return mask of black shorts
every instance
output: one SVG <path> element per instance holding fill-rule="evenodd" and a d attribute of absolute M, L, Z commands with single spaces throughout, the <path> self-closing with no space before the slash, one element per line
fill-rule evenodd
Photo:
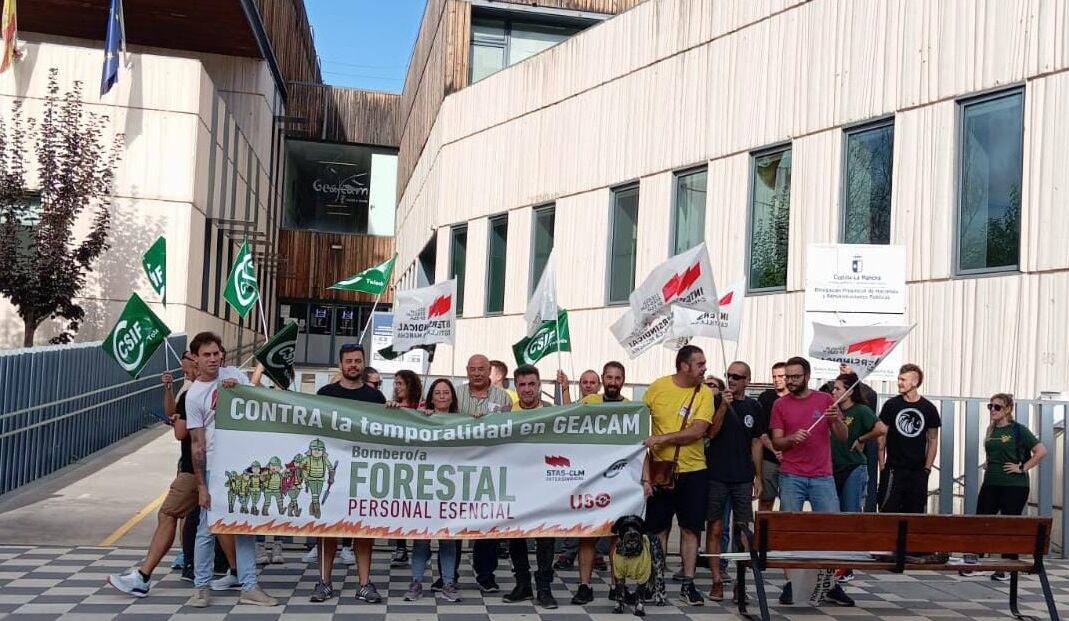
<path fill-rule="evenodd" d="M 647 500 L 645 522 L 648 533 L 654 534 L 670 530 L 673 518 L 675 516 L 680 527 L 693 532 L 701 532 L 704 528 L 707 516 L 709 487 L 707 470 L 703 470 L 679 474 L 674 488 L 670 490 L 658 490 Z"/>
<path fill-rule="evenodd" d="M 754 520 L 752 501 L 753 497 L 753 483 L 725 483 L 710 479 L 708 500 L 707 521 L 714 522 L 723 519 L 724 509 L 729 503 L 732 508 L 732 520 L 736 523 L 742 523 L 751 524 Z M 730 528 L 730 523 L 722 525 L 725 529 Z"/>

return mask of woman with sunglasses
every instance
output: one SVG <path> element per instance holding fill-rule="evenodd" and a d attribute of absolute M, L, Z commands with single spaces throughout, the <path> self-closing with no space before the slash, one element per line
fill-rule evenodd
<path fill-rule="evenodd" d="M 438 582 L 432 584 L 432 590 L 438 590 L 442 598 L 449 602 L 457 602 L 461 599 L 457 581 L 457 569 L 459 562 L 459 542 L 451 540 L 438 540 L 438 567 L 441 578 L 441 589 L 437 588 Z M 440 378 L 432 382 L 428 391 L 426 401 L 427 415 L 446 414 L 454 414 L 458 412 L 458 400 L 455 389 L 449 380 Z M 411 584 L 404 597 L 404 601 L 415 601 L 422 597 L 423 591 L 422 582 L 431 553 L 430 540 L 423 539 L 414 541 L 411 565 Z"/>
<path fill-rule="evenodd" d="M 1047 453 L 1046 449 L 1029 429 L 1014 420 L 1012 395 L 999 393 L 992 396 L 987 406 L 990 413 L 990 420 L 985 437 L 984 446 L 987 464 L 977 503 L 977 515 L 1021 515 L 1027 503 L 1030 490 L 1027 472 L 1037 466 Z M 993 580 L 1005 581 L 1009 577 L 1003 572 L 997 572 L 992 575 Z"/>

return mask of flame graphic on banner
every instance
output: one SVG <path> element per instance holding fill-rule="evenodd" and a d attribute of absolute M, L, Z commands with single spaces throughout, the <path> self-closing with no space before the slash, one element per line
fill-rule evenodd
<path fill-rule="evenodd" d="M 550 456 L 546 455 L 544 459 L 546 464 L 550 466 L 561 467 L 570 467 L 571 465 L 570 459 L 566 457 L 560 456 Z"/>
<path fill-rule="evenodd" d="M 674 276 L 662 287 L 662 294 L 666 303 L 687 290 L 696 282 L 701 275 L 701 267 L 700 263 L 696 263 L 682 273 Z"/>
<path fill-rule="evenodd" d="M 432 318 L 438 316 L 442 316 L 447 315 L 451 307 L 451 296 L 439 296 L 428 308 L 428 318 Z"/>

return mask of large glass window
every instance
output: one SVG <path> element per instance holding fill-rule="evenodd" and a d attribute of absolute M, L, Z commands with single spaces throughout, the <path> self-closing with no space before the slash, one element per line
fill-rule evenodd
<path fill-rule="evenodd" d="M 893 141 L 893 122 L 883 122 L 846 132 L 845 141 L 845 170 L 843 190 L 842 242 L 855 244 L 890 244 Z"/>
<path fill-rule="evenodd" d="M 1017 268 L 1019 261 L 1021 193 L 1022 182 L 1024 93 L 1021 89 L 963 103 L 960 136 L 958 240 L 957 268 L 960 273 L 995 271 Z"/>
<path fill-rule="evenodd" d="M 461 225 L 452 227 L 451 232 L 450 267 L 449 278 L 457 280 L 456 314 L 461 317 L 464 307 L 464 298 L 466 265 L 467 225 Z"/>
<path fill-rule="evenodd" d="M 508 222 L 507 213 L 489 219 L 489 243 L 485 313 L 490 314 L 501 313 L 503 310 L 505 290 L 505 276 L 507 249 L 507 236 Z"/>
<path fill-rule="evenodd" d="M 382 235 L 392 235 L 394 222 L 396 171 L 396 152 L 353 145 L 292 140 L 286 142 L 286 169 L 283 227 L 290 229 L 307 229 L 338 233 Z"/>
<path fill-rule="evenodd" d="M 533 219 L 532 257 L 531 276 L 529 287 L 529 292 L 532 294 L 541 276 L 554 245 L 555 209 L 553 205 L 548 205 L 534 210 Z"/>
<path fill-rule="evenodd" d="M 704 239 L 706 199 L 707 170 L 699 170 L 676 174 L 673 221 L 672 255 L 676 255 L 701 243 Z"/>
<path fill-rule="evenodd" d="M 475 18 L 472 22 L 472 30 L 470 64 L 470 78 L 473 83 L 557 44 L 569 38 L 584 28 L 586 25 L 570 24 L 551 24 L 516 21 L 504 18 Z"/>
<path fill-rule="evenodd" d="M 610 245 L 608 275 L 608 288 L 607 303 L 612 304 L 627 303 L 630 293 L 634 290 L 636 262 L 639 195 L 639 187 L 635 185 L 613 190 L 612 209 L 610 227 Z"/>
<path fill-rule="evenodd" d="M 791 164 L 791 148 L 783 149 L 754 155 L 752 186 L 748 285 L 751 290 L 768 290 L 786 288 L 788 255 Z"/>

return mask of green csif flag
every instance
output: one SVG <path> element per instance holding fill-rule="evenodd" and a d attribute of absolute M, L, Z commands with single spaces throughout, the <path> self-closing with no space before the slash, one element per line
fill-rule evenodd
<path fill-rule="evenodd" d="M 228 276 L 226 286 L 224 290 L 224 298 L 239 314 L 243 318 L 251 311 L 259 298 L 259 293 L 252 253 L 249 245 L 246 240 L 242 245 L 235 262 Z"/>
<path fill-rule="evenodd" d="M 328 289 L 362 292 L 378 296 L 384 292 L 390 280 L 396 259 L 396 254 L 387 260 L 350 277 L 333 284 Z"/>
<path fill-rule="evenodd" d="M 127 303 L 115 326 L 103 342 L 102 346 L 107 354 L 117 361 L 122 368 L 135 378 L 139 376 L 141 372 L 155 352 L 170 334 L 170 330 L 148 307 L 137 294 L 133 294 Z"/>
<path fill-rule="evenodd" d="M 562 309 L 558 312 L 557 321 L 544 321 L 531 337 L 525 337 L 512 346 L 517 365 L 534 364 L 547 355 L 559 351 L 571 351 L 570 336 L 567 314 L 566 310 Z"/>
<path fill-rule="evenodd" d="M 295 376 L 293 367 L 295 349 L 298 332 L 298 325 L 297 321 L 290 321 L 268 341 L 254 352 L 254 358 L 264 366 L 264 372 L 272 381 L 276 385 L 283 389 L 288 389 Z"/>
<path fill-rule="evenodd" d="M 146 252 L 143 256 L 142 264 L 152 287 L 159 296 L 164 306 L 166 306 L 166 241 L 164 236 L 160 236 Z"/>

